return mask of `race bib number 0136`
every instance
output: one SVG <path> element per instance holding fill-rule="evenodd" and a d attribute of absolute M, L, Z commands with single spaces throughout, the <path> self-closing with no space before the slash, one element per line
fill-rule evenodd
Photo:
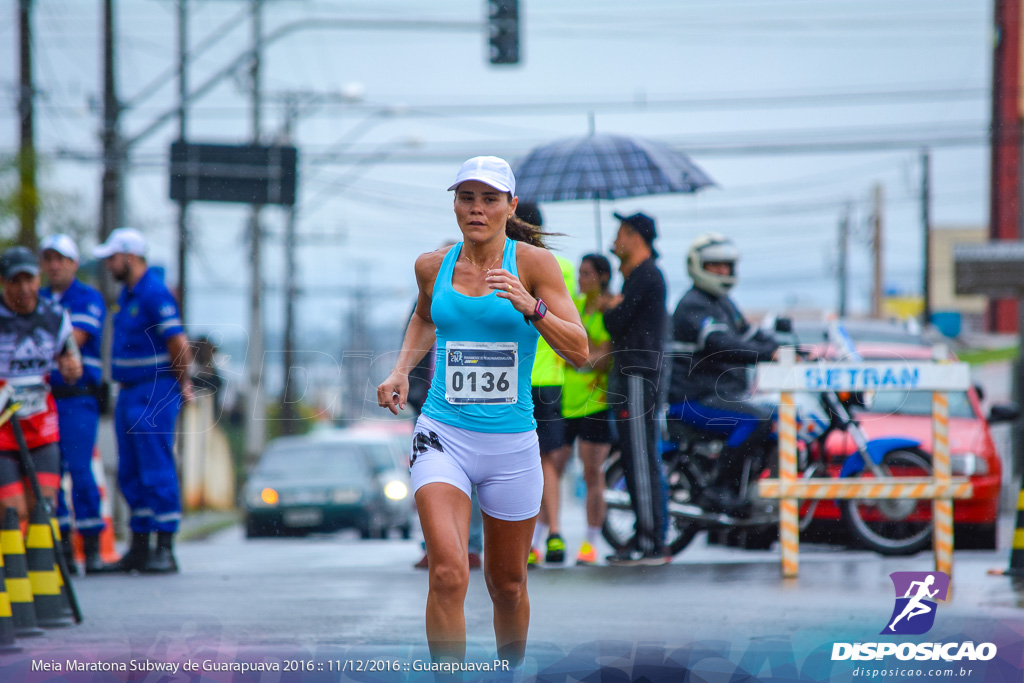
<path fill-rule="evenodd" d="M 518 363 L 517 342 L 448 342 L 446 346 L 445 397 L 450 404 L 508 404 L 517 402 L 518 390 Z"/>

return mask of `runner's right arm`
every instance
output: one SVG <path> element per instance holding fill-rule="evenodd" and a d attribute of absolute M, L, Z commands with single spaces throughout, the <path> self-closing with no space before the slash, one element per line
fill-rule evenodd
<path fill-rule="evenodd" d="M 408 374 L 433 346 L 436 340 L 436 328 L 430 316 L 431 295 L 434 283 L 446 250 L 441 250 L 422 255 L 417 259 L 415 269 L 419 292 L 416 307 L 407 327 L 400 352 L 394 368 L 386 380 L 377 387 L 378 407 L 385 407 L 397 416 L 399 410 L 404 410 L 409 389 Z"/>

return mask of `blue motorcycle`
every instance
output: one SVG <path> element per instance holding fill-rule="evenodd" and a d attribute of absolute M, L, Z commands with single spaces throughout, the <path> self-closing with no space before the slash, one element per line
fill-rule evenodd
<path fill-rule="evenodd" d="M 703 432 L 672 418 L 672 405 L 663 414 L 662 464 L 666 483 L 666 548 L 674 555 L 682 551 L 700 531 L 705 530 L 714 538 L 724 532 L 741 538 L 740 544 L 747 549 L 767 549 L 778 537 L 778 500 L 759 497 L 757 479 L 777 475 L 778 460 L 776 443 L 766 444 L 761 457 L 748 458 L 741 477 L 739 494 L 751 502 L 753 513 L 748 517 L 740 518 L 706 510 L 698 504 L 701 491 L 717 479 L 718 457 L 724 445 L 720 436 Z M 798 427 L 798 476 L 802 478 L 827 477 L 830 463 L 825 444 L 831 433 L 841 430 L 851 437 L 854 448 L 843 460 L 839 477 L 931 477 L 931 457 L 915 439 L 897 438 L 868 439 L 850 409 L 865 399 L 855 393 L 840 395 L 833 392 L 796 395 Z M 932 526 L 928 503 L 909 499 L 839 501 L 844 525 L 858 545 L 884 555 L 910 555 L 930 547 Z M 617 550 L 632 543 L 635 532 L 635 520 L 618 451 L 614 449 L 605 466 L 607 516 L 602 531 L 607 542 Z M 800 504 L 800 531 L 809 528 L 820 501 L 808 500 Z M 766 403 L 777 403 L 777 396 L 761 396 Z"/>

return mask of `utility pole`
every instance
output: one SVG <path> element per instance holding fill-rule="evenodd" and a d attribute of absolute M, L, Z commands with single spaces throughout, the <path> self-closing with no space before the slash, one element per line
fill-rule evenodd
<path fill-rule="evenodd" d="M 932 314 L 930 292 L 931 269 L 930 228 L 930 151 L 926 148 L 921 153 L 922 176 L 921 181 L 921 213 L 923 244 L 923 277 L 922 281 L 923 303 L 922 323 L 925 327 L 930 323 Z"/>
<path fill-rule="evenodd" d="M 871 312 L 871 317 L 879 319 L 882 315 L 882 308 L 884 293 L 883 227 L 883 188 L 880 183 L 875 185 L 873 189 L 872 240 L 873 270 L 873 282 Z"/>
<path fill-rule="evenodd" d="M 344 420 L 359 420 L 362 416 L 363 404 L 373 353 L 368 327 L 367 313 L 372 292 L 365 284 L 368 280 L 367 264 L 360 263 L 355 266 L 358 272 L 357 284 L 350 294 L 348 349 L 342 352 L 342 373 L 345 383 L 342 394 L 344 398 L 342 414 Z"/>
<path fill-rule="evenodd" d="M 292 434 L 296 432 L 296 398 L 291 373 L 294 363 L 295 301 L 297 296 L 295 251 L 296 247 L 296 204 L 288 206 L 285 234 L 285 274 L 284 278 L 285 298 L 285 323 L 283 343 L 284 386 L 281 404 L 281 430 L 283 434 Z M 283 144 L 291 145 L 294 134 L 293 130 L 298 113 L 297 97 L 291 95 L 286 102 L 284 136 Z"/>
<path fill-rule="evenodd" d="M 253 205 L 250 215 L 251 276 L 250 323 L 249 386 L 249 418 L 247 426 L 246 451 L 249 463 L 255 462 L 262 450 L 265 440 L 265 413 L 259 393 L 264 351 L 262 311 L 261 226 L 260 219 L 262 205 Z M 251 0 L 253 49 L 250 69 L 252 109 L 252 132 L 253 144 L 259 144 L 261 131 L 261 115 L 260 63 L 262 47 L 262 0 Z"/>
<path fill-rule="evenodd" d="M 995 240 L 1015 240 L 1021 238 L 1021 199 L 1022 165 L 1024 158 L 1022 127 L 1021 78 L 1023 73 L 1021 60 L 1023 11 L 1022 0 L 994 0 L 994 41 L 992 69 L 991 149 L 989 238 Z M 1012 333 L 1017 329 L 1018 316 L 1017 303 L 1014 299 L 990 297 L 987 329 L 993 332 Z"/>
<path fill-rule="evenodd" d="M 839 247 L 838 270 L 838 314 L 841 318 L 847 315 L 848 284 L 848 255 L 849 233 L 851 214 L 851 208 L 849 203 L 845 208 L 839 224 Z"/>
<path fill-rule="evenodd" d="M 122 223 L 121 184 L 122 161 L 124 150 L 119 133 L 120 104 L 116 94 L 115 71 L 115 49 L 114 0 L 103 0 L 103 124 L 101 138 L 103 153 L 103 172 L 101 184 L 100 214 L 98 240 L 102 243 L 112 231 Z M 105 269 L 101 268 L 99 277 L 101 290 L 108 303 L 116 300 L 112 279 Z"/>
<path fill-rule="evenodd" d="M 188 87 L 187 75 L 188 67 L 188 0 L 178 0 L 178 101 L 179 139 L 183 142 L 187 142 L 187 109 Z M 187 266 L 188 236 L 188 200 L 183 198 L 178 204 L 177 218 L 178 228 L 178 294 L 180 313 L 183 322 L 187 323 Z"/>
<path fill-rule="evenodd" d="M 20 85 L 18 103 L 20 125 L 19 174 L 20 193 L 19 210 L 20 223 L 18 237 L 18 244 L 34 249 L 37 245 L 36 223 L 39 203 L 38 190 L 36 184 L 36 157 L 34 145 L 34 86 L 32 68 L 31 0 L 19 0 L 18 13 L 19 29 Z"/>

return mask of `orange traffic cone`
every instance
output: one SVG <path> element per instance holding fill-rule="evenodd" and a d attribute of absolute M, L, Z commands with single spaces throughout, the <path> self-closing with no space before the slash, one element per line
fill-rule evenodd
<path fill-rule="evenodd" d="M 101 495 L 101 501 L 100 512 L 105 524 L 99 538 L 101 559 L 107 563 L 115 563 L 120 557 L 116 550 L 115 543 L 115 536 L 113 520 L 113 506 L 112 497 L 108 488 L 99 448 L 94 446 L 91 464 L 95 479 Z"/>
<path fill-rule="evenodd" d="M 28 574 L 31 585 L 38 623 L 45 628 L 51 628 L 69 626 L 72 622 L 65 614 L 66 597 L 62 595 L 60 573 L 56 569 L 56 560 L 53 544 L 53 537 L 48 516 L 43 505 L 40 503 L 35 506 L 30 516 L 28 533 L 26 539 L 26 558 L 28 566 Z"/>
<path fill-rule="evenodd" d="M 24 543 L 17 512 L 12 508 L 7 508 L 0 529 L 0 545 L 5 564 L 6 582 L 16 634 L 20 637 L 42 636 L 46 632 L 38 627 L 31 585 L 29 578 Z"/>

